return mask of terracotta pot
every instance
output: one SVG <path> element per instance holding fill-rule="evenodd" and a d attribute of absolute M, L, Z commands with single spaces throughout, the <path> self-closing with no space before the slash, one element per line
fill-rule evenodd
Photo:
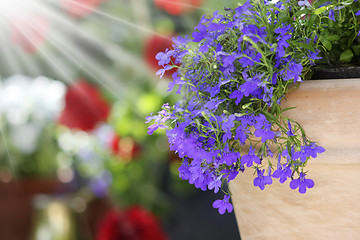
<path fill-rule="evenodd" d="M 13 240 L 25 240 L 29 239 L 33 222 L 33 197 L 38 194 L 59 194 L 67 192 L 69 190 L 67 186 L 54 179 L 34 179 L 30 178 L 28 179 L 20 179 L 7 183 L 0 182 L 0 239 Z"/>
<path fill-rule="evenodd" d="M 360 79 L 348 79 L 346 80 L 330 80 L 308 81 L 301 83 L 300 87 L 289 95 L 283 104 L 284 108 L 296 105 L 296 109 L 288 111 L 287 115 L 301 124 L 311 139 L 317 142 L 326 149 L 325 153 L 320 154 L 318 158 L 310 160 L 307 167 L 308 172 L 307 176 L 315 181 L 315 186 L 304 194 L 300 194 L 297 190 L 291 190 L 289 186 L 289 179 L 282 185 L 275 178 L 272 185 L 266 187 L 264 191 L 253 186 L 253 177 L 251 169 L 240 175 L 229 185 L 233 194 L 232 199 L 242 240 L 289 239 L 296 239 L 317 240 L 321 239 L 332 240 L 344 239 L 348 240 L 359 239 L 360 233 L 360 108 Z"/>

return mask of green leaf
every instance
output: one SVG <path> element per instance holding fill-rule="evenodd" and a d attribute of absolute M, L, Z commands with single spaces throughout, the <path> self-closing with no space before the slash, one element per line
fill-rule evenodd
<path fill-rule="evenodd" d="M 355 54 L 355 55 L 359 56 L 360 54 L 360 46 L 358 45 L 354 45 L 353 44 L 352 49 Z"/>
<path fill-rule="evenodd" d="M 308 50 L 313 50 L 313 46 L 309 44 L 299 42 L 295 43 L 300 47 Z"/>
<path fill-rule="evenodd" d="M 250 102 L 248 103 L 243 105 L 242 108 L 242 109 L 246 109 L 249 108 L 250 105 L 252 105 L 252 102 Z"/>
<path fill-rule="evenodd" d="M 210 122 L 209 116 L 207 115 L 206 115 L 205 111 L 202 111 L 201 113 L 205 120 L 209 122 Z"/>
<path fill-rule="evenodd" d="M 327 35 L 326 38 L 327 40 L 332 41 L 338 41 L 340 38 L 340 36 L 336 35 Z"/>
<path fill-rule="evenodd" d="M 289 108 L 282 109 L 281 112 L 282 113 L 289 110 L 297 108 L 295 107 L 287 107 Z"/>
<path fill-rule="evenodd" d="M 247 115 L 247 113 L 235 113 L 234 115 L 237 117 L 241 117 L 245 115 Z"/>
<path fill-rule="evenodd" d="M 310 14 L 311 13 L 309 9 L 305 8 L 299 11 L 296 11 L 294 15 L 292 16 L 296 19 L 298 16 L 307 15 L 305 14 Z"/>
<path fill-rule="evenodd" d="M 262 111 L 262 112 L 266 117 L 268 120 L 271 120 L 275 122 L 278 122 L 278 119 L 274 116 L 266 111 Z"/>
<path fill-rule="evenodd" d="M 320 40 L 322 44 L 323 44 L 326 49 L 330 51 L 332 49 L 332 45 L 330 41 L 323 37 L 321 37 Z"/>
<path fill-rule="evenodd" d="M 314 11 L 314 14 L 318 15 L 321 14 L 327 10 L 327 6 L 322 6 L 324 7 L 319 8 Z"/>
<path fill-rule="evenodd" d="M 340 56 L 340 61 L 345 62 L 350 62 L 352 59 L 354 55 L 352 51 L 353 50 L 348 49 L 343 52 L 342 53 Z"/>
<path fill-rule="evenodd" d="M 288 153 L 289 156 L 292 156 L 291 151 L 291 144 L 289 140 L 286 142 L 286 146 Z"/>

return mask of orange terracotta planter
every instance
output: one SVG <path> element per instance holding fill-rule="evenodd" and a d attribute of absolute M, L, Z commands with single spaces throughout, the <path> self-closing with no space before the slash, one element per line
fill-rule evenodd
<path fill-rule="evenodd" d="M 9 240 L 26 240 L 30 239 L 30 236 L 33 225 L 33 197 L 38 194 L 59 194 L 69 192 L 69 186 L 63 184 L 52 178 L 48 179 L 34 178 L 21 178 L 8 183 L 0 182 L 0 239 Z"/>
<path fill-rule="evenodd" d="M 254 177 L 250 169 L 239 175 L 230 184 L 230 188 L 233 194 L 232 199 L 242 240 L 270 240 L 295 239 L 317 240 L 321 239 L 332 240 L 344 239 L 349 240 L 360 238 L 360 79 L 330 80 L 306 81 L 301 83 L 300 87 L 287 96 L 287 101 L 283 101 L 283 108 L 296 106 L 296 109 L 287 111 L 287 116 L 299 122 L 303 127 L 310 138 L 325 148 L 326 152 L 321 154 L 315 159 L 310 160 L 307 167 L 307 176 L 315 181 L 315 186 L 304 194 L 300 194 L 297 190 L 290 190 L 288 179 L 283 185 L 274 178 L 274 183 L 263 191 L 253 186 Z"/>

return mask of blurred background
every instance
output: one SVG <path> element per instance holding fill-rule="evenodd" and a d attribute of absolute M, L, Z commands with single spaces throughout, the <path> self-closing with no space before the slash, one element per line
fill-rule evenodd
<path fill-rule="evenodd" d="M 159 68 L 154 55 L 172 46 L 172 36 L 191 34 L 203 14 L 210 15 L 216 10 L 237 6 L 240 1 L 232 0 L 24 0 L 1 0 L 0 5 L 0 234 L 0 240 L 145 240 L 240 239 L 234 213 L 221 215 L 212 206 L 213 201 L 222 197 L 210 192 L 204 192 L 179 179 L 177 169 L 181 161 L 169 149 L 164 131 L 148 136 L 144 117 L 160 110 L 163 103 L 174 103 L 178 96 L 166 91 L 172 73 L 160 79 L 154 74 Z"/>

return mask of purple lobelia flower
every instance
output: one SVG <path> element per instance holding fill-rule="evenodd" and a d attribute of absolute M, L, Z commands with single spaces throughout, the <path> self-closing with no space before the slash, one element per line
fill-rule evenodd
<path fill-rule="evenodd" d="M 291 189 L 295 189 L 299 188 L 299 192 L 303 194 L 306 192 L 307 188 L 311 188 L 314 187 L 314 181 L 311 179 L 307 179 L 305 178 L 306 174 L 304 173 L 300 173 L 300 177 L 297 179 L 293 179 L 290 183 L 290 187 Z"/>
<path fill-rule="evenodd" d="M 280 164 L 279 163 L 278 169 L 274 171 L 274 173 L 272 175 L 273 178 L 279 178 L 280 183 L 284 183 L 286 180 L 292 176 L 292 171 L 289 165 L 283 168 L 284 167 Z"/>
<path fill-rule="evenodd" d="M 314 158 L 316 158 L 318 153 L 322 153 L 326 151 L 325 150 L 323 147 L 319 146 L 314 143 L 310 143 L 310 145 L 309 146 L 305 146 L 305 149 L 310 156 Z"/>
<path fill-rule="evenodd" d="M 264 190 L 265 186 L 266 185 L 270 185 L 272 184 L 272 180 L 271 176 L 264 176 L 265 169 L 261 170 L 257 169 L 257 176 L 254 180 L 253 182 L 254 186 L 258 187 L 262 190 Z"/>
<path fill-rule="evenodd" d="M 230 170 L 225 169 L 220 172 L 225 175 L 223 175 L 223 178 L 227 178 L 228 182 L 230 182 L 230 181 L 235 179 L 239 172 L 237 169 L 235 169 L 234 165 L 233 165 Z M 240 170 L 241 172 L 241 169 Z"/>
<path fill-rule="evenodd" d="M 238 105 L 244 96 L 244 93 L 243 92 L 239 90 L 236 90 L 232 92 L 229 96 L 230 99 L 236 99 L 235 103 L 237 104 L 235 105 Z"/>
<path fill-rule="evenodd" d="M 223 200 L 216 200 L 213 202 L 213 206 L 214 208 L 218 208 L 218 210 L 220 214 L 224 214 L 226 211 L 226 209 L 229 213 L 233 211 L 233 207 L 231 203 L 229 202 L 230 196 L 225 194 Z"/>
<path fill-rule="evenodd" d="M 275 138 L 275 134 L 271 129 L 271 124 L 267 123 L 268 124 L 265 124 L 263 128 L 257 129 L 254 133 L 255 136 L 257 137 L 261 137 L 261 141 L 263 142 L 267 142 L 265 141 L 273 139 Z"/>
<path fill-rule="evenodd" d="M 250 167 L 254 164 L 252 163 L 261 164 L 261 159 L 256 155 L 255 154 L 255 150 L 251 145 L 248 152 L 248 154 L 242 156 L 241 158 L 241 162 L 244 166 L 246 164 L 247 167 Z"/>
<path fill-rule="evenodd" d="M 329 12 L 329 15 L 328 16 L 331 20 L 336 21 L 334 17 L 334 11 L 332 8 Z"/>
<path fill-rule="evenodd" d="M 217 193 L 221 187 L 222 183 L 221 178 L 223 177 L 220 175 L 217 177 L 213 177 L 213 179 L 208 185 L 208 189 L 210 190 L 214 189 L 214 192 Z"/>
<path fill-rule="evenodd" d="M 288 119 L 288 128 L 289 130 L 285 133 L 289 136 L 294 136 L 294 135 L 290 121 Z"/>

